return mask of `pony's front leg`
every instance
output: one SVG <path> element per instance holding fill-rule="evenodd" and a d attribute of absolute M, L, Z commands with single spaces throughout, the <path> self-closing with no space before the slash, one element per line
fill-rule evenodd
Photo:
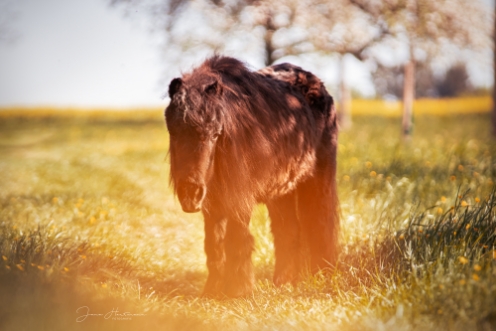
<path fill-rule="evenodd" d="M 221 215 L 204 210 L 203 212 L 204 216 L 205 236 L 204 248 L 205 250 L 207 260 L 208 276 L 203 292 L 203 296 L 210 297 L 216 297 L 221 295 L 223 291 L 222 285 L 224 280 L 224 273 L 226 257 L 225 256 L 224 240 L 226 231 L 226 218 Z"/>
<path fill-rule="evenodd" d="M 226 231 L 225 244 L 226 260 L 224 280 L 224 293 L 230 297 L 236 297 L 245 296 L 251 294 L 254 284 L 254 280 L 253 267 L 251 257 L 254 246 L 254 241 L 253 237 L 249 231 L 250 214 L 241 216 L 228 218 Z"/>

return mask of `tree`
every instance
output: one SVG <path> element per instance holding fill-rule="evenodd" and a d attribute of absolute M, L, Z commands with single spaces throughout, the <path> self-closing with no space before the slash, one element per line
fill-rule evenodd
<path fill-rule="evenodd" d="M 346 75 L 346 64 L 345 57 L 348 53 L 363 62 L 366 50 L 382 40 L 385 36 L 389 35 L 388 27 L 380 22 L 374 21 L 372 16 L 367 14 L 348 0 L 336 0 L 332 1 L 318 0 L 313 0 L 308 9 L 311 19 L 306 21 L 306 28 L 310 41 L 316 50 L 322 51 L 328 53 L 337 53 L 340 59 L 339 86 L 338 117 L 341 129 L 345 129 L 351 126 L 351 94 L 345 79 Z"/>
<path fill-rule="evenodd" d="M 350 109 L 351 94 L 345 80 L 346 73 L 345 56 L 350 53 L 361 61 L 365 50 L 381 39 L 386 33 L 385 25 L 379 25 L 348 0 L 336 0 L 332 2 L 321 0 L 260 0 L 256 1 L 244 0 L 193 0 L 189 1 L 181 0 L 111 0 L 115 4 L 127 4 L 127 8 L 136 8 L 146 2 L 145 11 L 152 16 L 161 31 L 167 32 L 167 53 L 171 53 L 171 44 L 178 48 L 180 58 L 189 52 L 199 53 L 198 47 L 205 49 L 225 52 L 228 45 L 234 41 L 238 41 L 238 45 L 257 44 L 262 51 L 263 64 L 267 66 L 272 64 L 283 56 L 313 52 L 338 53 L 341 61 L 339 77 L 340 87 L 338 111 L 341 127 L 346 128 L 351 124 L 349 107 Z M 192 14 L 202 12 L 193 29 L 188 30 L 183 23 Z M 205 29 L 209 32 L 201 34 Z"/>
<path fill-rule="evenodd" d="M 306 11 L 303 2 L 295 0 L 256 1 L 250 0 L 235 0 L 231 1 L 211 0 L 111 0 L 112 5 L 124 4 L 128 8 L 135 8 L 139 7 L 155 20 L 154 29 L 165 33 L 168 51 L 172 45 L 178 48 L 181 57 L 188 53 L 196 52 L 201 48 L 209 51 L 224 52 L 234 43 L 242 48 L 253 43 L 258 44 L 261 51 L 264 65 L 270 65 L 283 56 L 293 54 L 297 55 L 309 50 L 304 31 L 301 27 L 301 23 L 305 18 Z M 196 24 L 190 24 L 192 19 Z"/>
<path fill-rule="evenodd" d="M 462 63 L 457 63 L 448 70 L 442 79 L 438 79 L 436 83 L 436 88 L 437 92 L 440 97 L 453 97 L 472 92 L 473 88 L 469 81 L 469 76 L 467 72 L 466 65 Z"/>
<path fill-rule="evenodd" d="M 402 130 L 404 138 L 408 139 L 411 134 L 412 126 L 413 104 L 415 97 L 415 74 L 416 62 L 420 57 L 425 56 L 432 58 L 440 54 L 446 45 L 454 45 L 460 48 L 469 48 L 480 49 L 488 46 L 490 14 L 485 4 L 481 1 L 451 0 L 441 0 L 437 1 L 425 0 L 387 0 L 379 1 L 357 0 L 349 0 L 374 20 L 386 25 L 397 41 L 401 42 L 408 50 L 408 56 L 404 63 L 403 110 Z"/>

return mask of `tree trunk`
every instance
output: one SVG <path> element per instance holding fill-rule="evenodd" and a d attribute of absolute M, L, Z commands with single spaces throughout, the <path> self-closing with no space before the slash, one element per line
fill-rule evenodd
<path fill-rule="evenodd" d="M 351 94 L 345 79 L 346 70 L 345 69 L 345 54 L 342 54 L 340 59 L 339 84 L 340 87 L 338 105 L 338 121 L 340 129 L 345 130 L 350 128 L 352 124 L 351 115 Z"/>
<path fill-rule="evenodd" d="M 413 54 L 413 46 L 410 46 L 410 59 L 404 68 L 404 78 L 403 101 L 403 108 L 402 131 L 403 137 L 405 140 L 409 140 L 411 136 L 413 124 L 413 105 L 415 97 L 415 62 Z"/>
<path fill-rule="evenodd" d="M 266 17 L 265 26 L 266 32 L 264 37 L 265 51 L 265 65 L 268 66 L 272 65 L 274 61 L 273 56 L 274 48 L 273 44 L 272 39 L 275 29 L 275 27 L 272 20 L 272 14 L 269 10 Z"/>
<path fill-rule="evenodd" d="M 494 138 L 496 139 L 496 19 L 494 19 L 493 41 L 494 42 L 493 47 L 493 74 L 494 76 L 492 100 L 493 99 L 492 121 L 492 133 Z M 496 6 L 495 8 L 495 16 L 496 14 Z"/>

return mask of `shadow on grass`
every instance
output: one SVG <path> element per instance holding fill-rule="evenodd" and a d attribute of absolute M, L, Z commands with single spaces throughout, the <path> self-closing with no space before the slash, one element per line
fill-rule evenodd
<path fill-rule="evenodd" d="M 80 288 L 84 285 L 74 280 L 61 282 L 46 282 L 32 275 L 2 274 L 0 278 L 0 289 L 2 296 L 0 303 L 0 329 L 4 331 L 25 330 L 149 330 L 161 329 L 180 330 L 204 329 L 203 322 L 194 316 L 181 317 L 168 310 L 163 311 L 156 301 L 144 304 L 138 299 L 124 299 L 114 294 L 103 294 L 97 295 L 87 288 Z"/>
<path fill-rule="evenodd" d="M 13 274 L 27 274 L 49 282 L 55 279 L 67 280 L 76 278 L 91 279 L 94 283 L 117 282 L 136 282 L 136 288 L 147 286 L 152 287 L 157 292 L 168 294 L 174 292 L 181 296 L 194 296 L 200 292 L 201 286 L 206 277 L 205 273 L 180 270 L 153 270 L 140 265 L 131 254 L 124 249 L 117 250 L 111 246 L 101 246 L 95 247 L 85 241 L 79 242 L 73 238 L 66 238 L 58 234 L 53 234 L 47 228 L 39 227 L 35 230 L 17 231 L 13 228 L 4 224 L 0 228 L 0 251 L 3 264 L 0 270 L 0 275 L 4 273 Z"/>
<path fill-rule="evenodd" d="M 202 319 L 186 314 L 177 315 L 178 302 L 193 300 L 199 296 L 206 277 L 204 273 L 179 270 L 168 270 L 162 273 L 142 267 L 123 251 L 115 252 L 110 251 L 96 252 L 85 242 L 78 243 L 71 239 L 50 236 L 44 228 L 19 233 L 4 225 L 0 229 L 0 330 L 118 330 L 163 329 L 180 330 L 205 329 Z M 83 315 L 88 315 L 82 322 L 76 320 Z"/>

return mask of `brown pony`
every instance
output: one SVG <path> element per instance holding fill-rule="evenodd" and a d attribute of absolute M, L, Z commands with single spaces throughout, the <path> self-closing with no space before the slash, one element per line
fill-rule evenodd
<path fill-rule="evenodd" d="M 169 87 L 170 104 L 165 111 L 166 124 L 170 134 L 171 182 L 184 212 L 203 212 L 205 227 L 205 249 L 209 273 L 203 295 L 211 296 L 226 295 L 232 297 L 244 296 L 252 292 L 254 280 L 251 256 L 255 242 L 249 231 L 249 223 L 252 210 L 257 203 L 265 203 L 268 207 L 274 239 L 276 258 L 274 280 L 277 285 L 296 281 L 307 266 L 312 272 L 333 265 L 337 256 L 337 241 L 339 228 L 338 203 L 336 188 L 336 157 L 337 135 L 336 116 L 332 99 L 319 79 L 310 73 L 290 64 L 282 64 L 266 68 L 258 72 L 249 71 L 240 61 L 230 57 L 213 56 L 191 72 L 173 80 Z"/>

